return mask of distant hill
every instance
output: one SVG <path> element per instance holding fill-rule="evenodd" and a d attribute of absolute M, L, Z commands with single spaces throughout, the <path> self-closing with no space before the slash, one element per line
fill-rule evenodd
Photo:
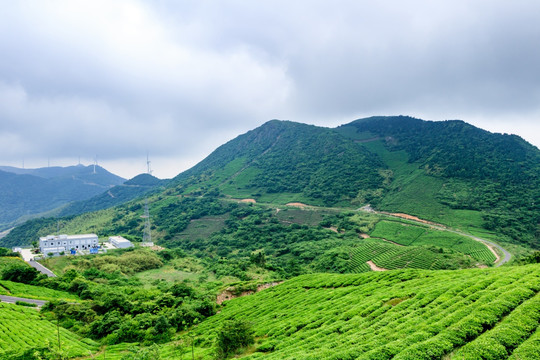
<path fill-rule="evenodd" d="M 115 186 L 123 183 L 125 179 L 111 173 L 98 165 L 94 174 L 94 166 L 72 166 L 64 168 L 57 167 L 38 169 L 20 169 L 9 167 L 2 167 L 10 172 L 0 170 L 0 226 L 4 228 L 23 217 L 31 217 L 37 214 L 54 209 L 72 201 L 87 199 Z"/>
<path fill-rule="evenodd" d="M 115 186 L 104 192 L 86 200 L 77 201 L 69 204 L 60 211 L 58 216 L 70 216 L 109 208 L 132 200 L 160 187 L 165 186 L 169 180 L 161 180 L 149 174 L 140 174 L 120 185 Z"/>

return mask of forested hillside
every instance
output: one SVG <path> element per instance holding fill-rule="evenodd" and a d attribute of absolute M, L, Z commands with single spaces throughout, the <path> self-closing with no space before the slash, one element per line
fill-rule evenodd
<path fill-rule="evenodd" d="M 340 203 L 346 204 L 355 198 L 359 189 L 375 190 L 385 181 L 385 174 L 381 171 L 386 167 L 380 158 L 362 146 L 343 137 L 330 129 L 291 122 L 273 120 L 235 139 L 220 147 L 195 167 L 177 176 L 174 181 L 184 191 L 217 189 L 227 195 L 263 198 L 272 198 L 276 194 L 290 194 L 288 199 L 304 199 L 316 204 L 333 205 Z"/>

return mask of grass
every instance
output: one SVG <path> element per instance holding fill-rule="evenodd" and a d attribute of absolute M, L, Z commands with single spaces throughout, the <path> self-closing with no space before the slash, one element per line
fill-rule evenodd
<path fill-rule="evenodd" d="M 141 272 L 135 275 L 139 279 L 148 286 L 156 281 L 164 281 L 168 283 L 181 282 L 179 281 L 188 280 L 197 281 L 202 275 L 202 273 L 198 273 L 179 270 L 175 269 L 175 267 L 170 265 L 166 265 L 159 269 L 154 269 Z"/>
<path fill-rule="evenodd" d="M 194 241 L 200 238 L 208 237 L 215 232 L 219 231 L 225 227 L 225 220 L 228 218 L 228 214 L 220 216 L 208 216 L 200 218 L 201 219 L 192 220 L 188 226 L 185 230 L 175 235 L 175 237 L 180 238 L 187 238 Z"/>
<path fill-rule="evenodd" d="M 289 207 L 280 207 L 280 211 L 276 213 L 276 217 L 283 223 L 294 223 L 304 225 L 315 226 L 319 224 L 326 217 L 324 216 L 334 215 L 339 212 L 337 211 L 322 209 L 305 209 Z"/>
<path fill-rule="evenodd" d="M 64 269 L 69 265 L 71 265 L 73 256 L 58 256 L 54 257 L 51 257 L 43 259 L 39 261 L 42 265 L 54 272 L 54 273 L 58 275 L 62 275 L 64 273 Z"/>

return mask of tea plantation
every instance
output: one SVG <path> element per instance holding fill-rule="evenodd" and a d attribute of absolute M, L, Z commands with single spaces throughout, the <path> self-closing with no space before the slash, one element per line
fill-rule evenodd
<path fill-rule="evenodd" d="M 41 349 L 56 348 L 58 344 L 58 331 L 57 326 L 45 318 L 35 309 L 12 304 L 0 303 L 0 359 L 11 359 L 27 350 Z M 97 350 L 97 343 L 91 340 L 82 338 L 65 329 L 60 327 L 59 332 L 61 347 L 66 349 L 65 355 L 69 357 L 73 357 L 91 354 Z"/>
<path fill-rule="evenodd" d="M 251 296 L 228 301 L 220 313 L 207 319 L 191 332 L 197 339 L 197 353 L 204 358 L 211 358 L 216 329 L 227 319 L 243 319 L 251 323 L 257 339 L 256 347 L 244 355 L 247 359 L 438 359 L 444 357 L 454 359 L 537 359 L 539 354 L 540 288 L 540 264 L 492 269 L 471 269 L 454 271 L 400 270 L 388 272 L 371 272 L 353 275 L 319 274 L 301 276 Z"/>

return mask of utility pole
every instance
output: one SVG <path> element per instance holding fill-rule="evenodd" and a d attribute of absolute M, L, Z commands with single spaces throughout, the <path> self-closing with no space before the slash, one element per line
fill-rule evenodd
<path fill-rule="evenodd" d="M 61 350 L 61 346 L 60 335 L 59 318 L 59 317 L 57 314 L 56 318 L 57 326 L 57 331 L 58 347 L 60 353 Z"/>
<path fill-rule="evenodd" d="M 194 360 L 194 335 L 190 334 L 188 335 L 191 337 L 192 353 L 192 360 Z"/>

